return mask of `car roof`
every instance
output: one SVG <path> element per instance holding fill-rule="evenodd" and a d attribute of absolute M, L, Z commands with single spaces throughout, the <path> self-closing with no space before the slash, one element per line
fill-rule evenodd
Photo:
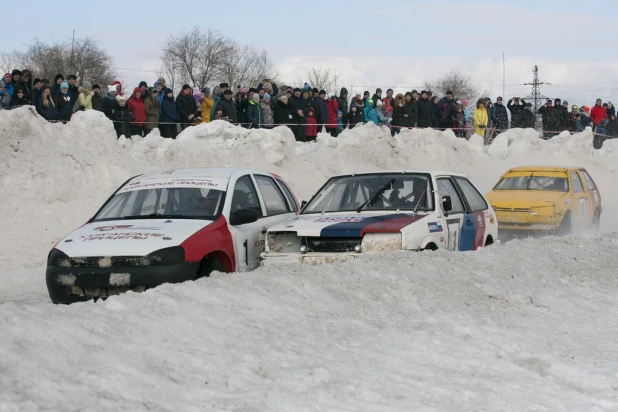
<path fill-rule="evenodd" d="M 332 176 L 334 177 L 338 177 L 363 175 L 386 174 L 402 174 L 406 173 L 410 174 L 412 173 L 429 174 L 433 176 L 451 175 L 454 176 L 467 177 L 465 174 L 461 173 L 442 171 L 417 170 L 416 170 L 393 170 L 389 171 L 380 171 L 360 172 L 343 174 Z"/>
<path fill-rule="evenodd" d="M 171 169 L 145 173 L 139 176 L 139 178 L 157 178 L 166 177 L 170 178 L 177 177 L 206 177 L 230 179 L 233 176 L 237 174 L 241 175 L 246 174 L 271 174 L 269 173 L 253 169 L 237 168 L 181 168 L 179 169 Z"/>
<path fill-rule="evenodd" d="M 513 172 L 566 172 L 570 170 L 585 170 L 584 168 L 578 167 L 572 167 L 550 166 L 523 166 L 509 169 L 506 173 Z"/>

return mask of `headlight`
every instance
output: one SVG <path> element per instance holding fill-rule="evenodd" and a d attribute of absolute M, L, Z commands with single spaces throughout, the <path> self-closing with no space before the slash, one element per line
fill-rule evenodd
<path fill-rule="evenodd" d="M 529 213 L 531 215 L 535 216 L 540 215 L 544 215 L 548 216 L 554 214 L 554 205 L 553 203 L 545 206 L 539 206 L 531 207 Z"/>
<path fill-rule="evenodd" d="M 271 252 L 280 253 L 294 253 L 298 252 L 301 245 L 301 238 L 297 236 L 297 232 L 268 232 L 267 237 L 267 251 Z"/>
<path fill-rule="evenodd" d="M 70 258 L 65 253 L 57 249 L 53 249 L 48 256 L 48 260 L 47 265 L 57 267 L 71 267 Z"/>
<path fill-rule="evenodd" d="M 176 246 L 159 250 L 152 253 L 144 257 L 144 266 L 154 266 L 165 265 L 180 264 L 184 262 L 185 257 L 185 253 L 184 249 L 180 246 Z"/>
<path fill-rule="evenodd" d="M 362 242 L 362 252 L 372 253 L 394 251 L 402 249 L 402 237 L 401 233 L 370 233 L 364 235 Z"/>

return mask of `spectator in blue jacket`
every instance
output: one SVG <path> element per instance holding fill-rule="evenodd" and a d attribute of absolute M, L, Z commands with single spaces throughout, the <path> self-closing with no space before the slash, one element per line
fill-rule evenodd
<path fill-rule="evenodd" d="M 180 118 L 174 100 L 172 89 L 167 88 L 164 92 L 164 96 L 162 102 L 160 121 L 159 127 L 162 137 L 176 139 L 178 132 L 178 123 L 180 123 Z"/>

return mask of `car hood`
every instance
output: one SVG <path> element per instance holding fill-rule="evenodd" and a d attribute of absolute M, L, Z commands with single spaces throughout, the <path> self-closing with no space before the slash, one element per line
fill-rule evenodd
<path fill-rule="evenodd" d="M 426 214 L 412 214 L 400 213 L 378 214 L 347 214 L 335 213 L 333 214 L 318 214 L 302 215 L 270 228 L 268 232 L 296 232 L 298 236 L 315 237 L 361 237 L 366 233 L 394 233 L 399 232 L 405 227 L 426 217 Z"/>
<path fill-rule="evenodd" d="M 490 192 L 486 196 L 487 200 L 490 202 L 491 206 L 501 208 L 528 208 L 538 206 L 546 206 L 550 203 L 554 203 L 568 194 L 564 192 L 545 191 L 523 190 L 495 190 Z"/>
<path fill-rule="evenodd" d="M 110 256 L 144 256 L 157 250 L 180 245 L 190 236 L 213 222 L 209 220 L 179 219 L 145 219 L 143 220 L 121 220 L 89 223 L 71 233 L 59 242 L 55 247 L 71 257 Z"/>

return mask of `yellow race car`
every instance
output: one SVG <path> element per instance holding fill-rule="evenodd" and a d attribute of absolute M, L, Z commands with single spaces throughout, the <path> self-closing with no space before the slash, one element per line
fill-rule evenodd
<path fill-rule="evenodd" d="M 602 209 L 600 192 L 593 180 L 584 168 L 557 167 L 538 167 L 529 166 L 510 169 L 500 179 L 491 192 L 485 196 L 496 213 L 500 231 L 519 231 L 524 230 L 552 232 L 558 234 L 581 233 L 587 231 L 596 234 L 598 231 Z"/>

